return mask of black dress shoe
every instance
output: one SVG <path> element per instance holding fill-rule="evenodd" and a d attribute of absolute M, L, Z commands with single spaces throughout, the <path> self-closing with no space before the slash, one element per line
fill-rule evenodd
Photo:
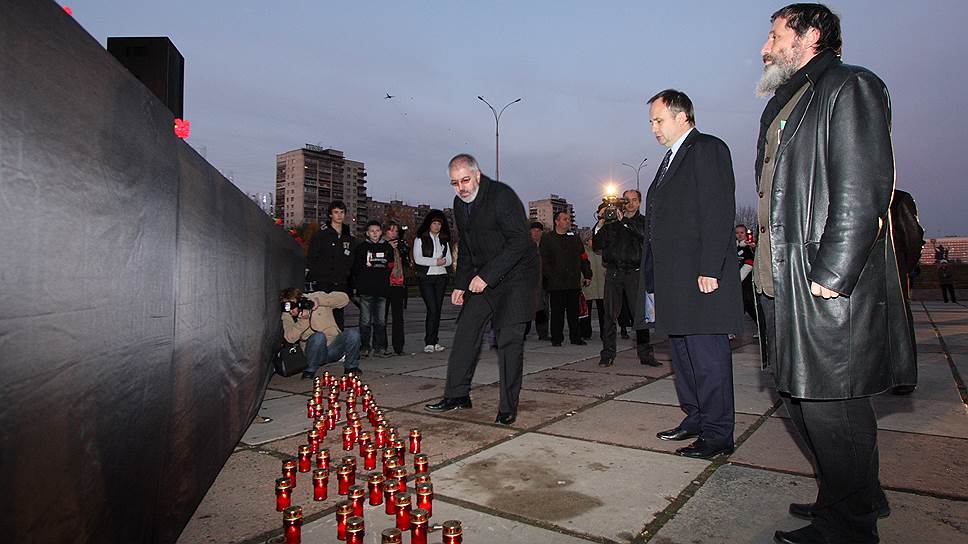
<path fill-rule="evenodd" d="M 512 425 L 516 420 L 516 414 L 512 413 L 507 413 L 499 412 L 495 420 L 495 423 L 503 425 Z"/>
<path fill-rule="evenodd" d="M 586 344 L 588 343 L 581 339 L 576 340 L 570 342 L 573 345 L 588 345 Z"/>
<path fill-rule="evenodd" d="M 698 433 L 687 431 L 678 427 L 676 428 L 660 432 L 656 434 L 657 438 L 668 441 L 678 441 L 698 438 Z"/>
<path fill-rule="evenodd" d="M 789 507 L 789 513 L 794 517 L 809 521 L 813 520 L 815 516 L 815 503 L 791 503 Z M 890 505 L 886 504 L 878 509 L 877 514 L 878 518 L 888 518 L 891 514 Z"/>
<path fill-rule="evenodd" d="M 644 365 L 655 367 L 661 367 L 663 364 L 655 359 L 654 355 L 650 354 L 644 358 L 640 358 L 640 363 Z"/>
<path fill-rule="evenodd" d="M 723 454 L 727 455 L 733 453 L 734 449 L 733 445 L 714 445 L 700 438 L 688 446 L 676 450 L 675 454 L 686 457 L 705 459 L 710 459 L 718 455 Z"/>
<path fill-rule="evenodd" d="M 781 544 L 826 544 L 829 542 L 820 531 L 811 524 L 793 531 L 776 531 L 774 535 L 774 542 Z"/>
<path fill-rule="evenodd" d="M 425 405 L 425 410 L 433 412 L 445 412 L 457 409 L 469 409 L 473 407 L 469 396 L 465 396 L 463 397 L 450 398 L 445 397 L 436 403 Z"/>
<path fill-rule="evenodd" d="M 315 373 L 313 372 L 304 371 L 301 375 L 301 379 L 309 379 L 313 378 Z"/>
<path fill-rule="evenodd" d="M 614 358 L 606 357 L 602 356 L 598 364 L 601 367 L 609 367 L 613 365 L 614 363 Z"/>
<path fill-rule="evenodd" d="M 554 347 L 559 347 L 563 344 L 560 342 L 552 342 L 552 344 L 550 344 Z"/>

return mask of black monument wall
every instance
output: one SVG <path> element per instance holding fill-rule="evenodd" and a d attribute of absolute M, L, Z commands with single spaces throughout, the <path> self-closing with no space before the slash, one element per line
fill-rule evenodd
<path fill-rule="evenodd" d="M 0 498 L 0 532 L 8 542 L 174 542 L 257 411 L 269 377 L 271 348 L 280 335 L 277 291 L 285 286 L 301 284 L 303 262 L 297 245 L 253 203 L 172 132 L 173 114 L 55 3 L 44 0 L 4 0 L 0 24 Z"/>

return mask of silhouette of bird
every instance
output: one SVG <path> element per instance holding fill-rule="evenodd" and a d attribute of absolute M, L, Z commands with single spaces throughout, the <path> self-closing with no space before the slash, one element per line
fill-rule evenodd
<path fill-rule="evenodd" d="M 389 94 L 387 91 L 385 99 L 390 99 L 394 98 L 394 96 Z"/>

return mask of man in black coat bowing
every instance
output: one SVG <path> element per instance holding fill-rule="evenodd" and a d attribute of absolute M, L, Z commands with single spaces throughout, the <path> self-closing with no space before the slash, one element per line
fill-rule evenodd
<path fill-rule="evenodd" d="M 655 292 L 656 332 L 669 335 L 677 396 L 686 416 L 677 427 L 656 434 L 662 440 L 697 440 L 675 453 L 689 457 L 708 458 L 733 451 L 734 411 L 731 352 L 727 336 L 741 331 L 741 295 L 733 231 L 735 210 L 734 179 L 729 149 L 721 139 L 696 131 L 693 106 L 690 99 L 680 91 L 666 89 L 649 100 L 651 129 L 659 143 L 669 148 L 649 189 L 647 197 L 645 246 L 642 265 L 644 291 Z M 651 269 L 654 277 L 646 276 Z"/>
<path fill-rule="evenodd" d="M 496 423 L 509 425 L 515 422 L 523 372 L 523 343 L 525 326 L 534 316 L 533 295 L 538 279 L 537 250 L 530 236 L 528 219 L 523 204 L 512 188 L 505 184 L 482 175 L 476 160 L 469 154 L 460 154 L 451 159 L 449 166 L 450 182 L 456 193 L 453 208 L 459 234 L 459 246 L 454 288 L 451 299 L 454 305 L 462 306 L 448 362 L 447 378 L 443 400 L 425 406 L 428 411 L 441 412 L 472 407 L 469 393 L 480 350 L 482 336 L 489 321 L 493 324 L 496 334 L 500 380 L 500 402 Z"/>

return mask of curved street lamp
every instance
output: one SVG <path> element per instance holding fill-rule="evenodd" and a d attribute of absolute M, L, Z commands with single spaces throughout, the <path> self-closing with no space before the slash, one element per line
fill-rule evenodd
<path fill-rule="evenodd" d="M 485 103 L 490 108 L 495 119 L 495 141 L 496 143 L 495 147 L 496 151 L 495 170 L 495 179 L 500 181 L 499 170 L 499 124 L 500 118 L 503 113 L 509 106 L 522 100 L 522 98 L 519 98 L 508 103 L 498 112 L 490 103 L 486 101 L 484 97 L 479 95 L 478 99 Z"/>
<path fill-rule="evenodd" d="M 647 158 L 643 158 L 641 162 L 638 167 L 633 166 L 625 162 L 621 163 L 623 165 L 633 169 L 636 174 L 636 190 L 641 193 L 640 189 L 639 176 L 640 171 L 645 165 L 647 161 Z"/>

